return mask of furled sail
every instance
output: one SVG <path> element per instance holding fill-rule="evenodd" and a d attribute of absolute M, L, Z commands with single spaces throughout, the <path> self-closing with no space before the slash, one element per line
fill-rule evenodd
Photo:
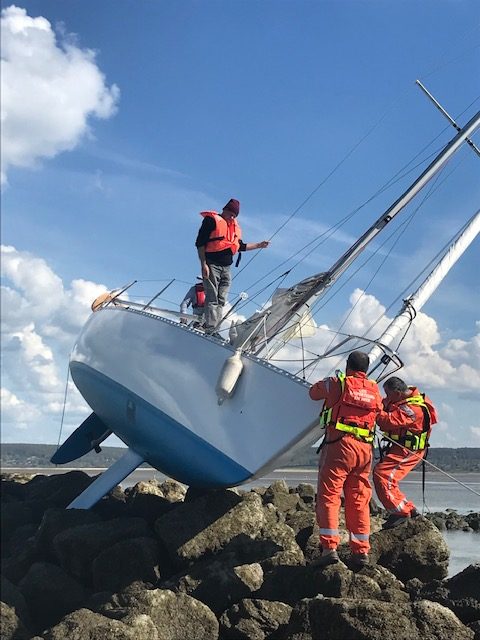
<path fill-rule="evenodd" d="M 276 296 L 269 307 L 253 315 L 237 328 L 238 335 L 234 346 L 240 346 L 244 349 L 254 351 L 258 354 L 264 350 L 272 338 L 279 337 L 282 331 L 297 326 L 301 326 L 306 313 L 310 311 L 312 306 L 340 276 L 380 232 L 415 196 L 446 163 L 462 144 L 480 125 L 480 110 L 442 150 L 419 177 L 414 182 L 343 255 L 337 261 L 328 271 L 308 277 Z"/>

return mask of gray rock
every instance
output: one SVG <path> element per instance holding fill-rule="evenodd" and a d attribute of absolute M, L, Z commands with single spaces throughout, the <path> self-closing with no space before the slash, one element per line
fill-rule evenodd
<path fill-rule="evenodd" d="M 426 599 L 437 602 L 451 609 L 460 620 L 465 623 L 473 622 L 480 619 L 480 562 L 468 567 L 458 574 L 447 580 L 439 581 L 434 581 L 425 585 L 410 585 L 411 594 L 413 599 Z"/>
<path fill-rule="evenodd" d="M 25 627 L 17 615 L 14 608 L 1 601 L 0 604 L 0 636 L 2 640 L 28 640 L 31 638 L 31 634 Z"/>
<path fill-rule="evenodd" d="M 38 475 L 25 485 L 25 499 L 35 501 L 44 501 L 48 502 L 50 506 L 62 507 L 66 507 L 86 488 L 93 482 L 94 478 L 81 471 L 72 471 L 62 474 L 53 474 L 49 476 Z"/>
<path fill-rule="evenodd" d="M 25 525 L 39 525 L 45 510 L 51 505 L 45 501 L 28 500 L 30 501 L 2 503 L 0 506 L 0 532 L 2 543 L 2 556 L 9 555 L 10 551 L 9 544 L 10 538 L 17 529 Z"/>
<path fill-rule="evenodd" d="M 336 598 L 351 597 L 359 597 L 380 598 L 382 590 L 376 581 L 367 576 L 353 573 L 342 563 L 331 565 L 322 570 L 309 566 L 305 567 L 295 566 L 277 566 L 265 574 L 263 585 L 255 595 L 256 598 L 283 602 L 292 605 L 304 598 L 311 598 L 319 594 Z"/>
<path fill-rule="evenodd" d="M 46 559 L 54 559 L 54 555 L 53 539 L 61 532 L 77 526 L 96 523 L 101 521 L 100 517 L 90 510 L 80 509 L 71 509 L 51 508 L 46 510 L 36 533 L 35 542 L 40 554 Z"/>
<path fill-rule="evenodd" d="M 91 579 L 91 566 L 95 558 L 104 550 L 122 540 L 130 538 L 149 537 L 150 533 L 145 521 L 139 518 L 120 518 L 107 521 L 77 526 L 66 530 L 56 535 L 53 541 L 54 552 L 62 567 L 70 574 L 83 582 L 89 583 Z"/>
<path fill-rule="evenodd" d="M 155 524 L 155 531 L 166 548 L 174 564 L 180 569 L 205 556 L 216 554 L 224 549 L 226 545 L 235 541 L 240 545 L 242 541 L 254 538 L 258 535 L 265 522 L 265 516 L 260 497 L 252 492 L 242 497 L 229 490 L 221 490 L 204 495 L 191 502 L 179 504 L 176 508 L 158 519 Z"/>
<path fill-rule="evenodd" d="M 185 500 L 186 490 L 185 486 L 178 482 L 172 479 L 167 478 L 167 479 L 158 484 L 162 492 L 163 497 L 170 502 L 177 502 Z"/>
<path fill-rule="evenodd" d="M 461 623 L 451 611 L 435 603 L 424 601 L 417 603 L 398 603 L 394 608 L 390 603 L 364 599 L 338 599 L 318 597 L 300 602 L 294 609 L 284 637 L 287 640 L 302 638 L 316 640 L 343 640 L 347 639 L 364 640 L 398 640 L 403 637 L 412 640 L 437 640 L 441 639 L 458 640 L 473 640 L 473 632 Z"/>
<path fill-rule="evenodd" d="M 129 616 L 124 622 L 113 620 L 86 609 L 80 609 L 68 615 L 57 625 L 45 632 L 43 636 L 44 640 L 160 640 L 164 640 L 159 635 L 151 619 L 146 615 Z"/>
<path fill-rule="evenodd" d="M 0 585 L 1 601 L 13 609 L 16 615 L 26 628 L 31 627 L 30 615 L 29 614 L 27 604 L 23 595 L 17 586 L 8 581 L 5 577 L 1 576 L 0 581 Z"/>
<path fill-rule="evenodd" d="M 34 630 L 39 632 L 58 622 L 64 615 L 73 611 L 83 604 L 86 596 L 85 591 L 81 585 L 57 566 L 47 563 L 34 563 L 19 585 L 20 590 L 27 603 Z"/>
<path fill-rule="evenodd" d="M 212 611 L 203 603 L 183 593 L 176 594 L 169 590 L 158 589 L 148 590 L 128 590 L 116 595 L 111 608 L 104 607 L 102 611 L 113 618 L 121 617 L 122 622 L 128 620 L 130 616 L 144 614 L 150 617 L 154 624 L 160 640 L 217 640 L 219 626 L 216 618 Z"/>
<path fill-rule="evenodd" d="M 97 556 L 92 565 L 93 585 L 96 591 L 109 591 L 114 592 L 119 591 L 133 582 L 138 580 L 155 584 L 160 577 L 159 562 L 159 552 L 157 542 L 151 538 L 141 537 L 123 540 L 106 549 Z"/>
<path fill-rule="evenodd" d="M 416 577 L 425 582 L 436 578 L 440 579 L 445 577 L 448 572 L 449 550 L 445 541 L 436 527 L 423 517 L 418 517 L 392 529 L 373 533 L 370 538 L 371 546 L 370 558 L 372 562 L 377 563 L 387 568 L 404 582 L 412 578 Z"/>
<path fill-rule="evenodd" d="M 295 538 L 297 543 L 303 551 L 305 551 L 310 537 L 316 533 L 317 547 L 318 545 L 318 527 L 316 524 L 316 517 L 314 511 L 295 511 L 297 512 L 287 514 L 285 521 L 286 524 L 292 528 L 295 534 Z"/>
<path fill-rule="evenodd" d="M 25 542 L 24 547 L 19 553 L 2 561 L 1 570 L 2 575 L 14 584 L 18 584 L 28 571 L 31 565 L 35 562 L 41 560 L 38 550 L 35 543 L 31 538 Z"/>
<path fill-rule="evenodd" d="M 223 613 L 220 619 L 220 629 L 222 638 L 226 640 L 268 640 L 274 634 L 279 638 L 289 621 L 292 609 L 289 605 L 281 602 L 275 602 L 260 600 L 244 599 Z"/>
<path fill-rule="evenodd" d="M 296 491 L 304 503 L 308 504 L 314 507 L 315 503 L 316 495 L 316 488 L 312 484 L 308 483 L 299 483 L 297 487 L 296 486 Z"/>
<path fill-rule="evenodd" d="M 196 563 L 188 573 L 170 580 L 161 585 L 163 589 L 168 589 L 187 594 L 199 600 L 208 606 L 214 613 L 219 614 L 229 607 L 245 598 L 249 597 L 260 588 L 263 582 L 263 569 L 259 563 L 236 566 L 232 565 L 234 556 L 229 563 L 223 556 L 221 560 L 213 559 L 206 563 Z"/>

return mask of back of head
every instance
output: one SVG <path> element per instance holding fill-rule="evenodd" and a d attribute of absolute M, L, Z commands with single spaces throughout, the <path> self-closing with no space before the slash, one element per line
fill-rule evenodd
<path fill-rule="evenodd" d="M 394 392 L 406 393 L 410 390 L 407 385 L 400 377 L 392 376 L 384 382 L 383 386 L 385 391 Z"/>
<path fill-rule="evenodd" d="M 368 370 L 370 362 L 369 361 L 369 357 L 367 353 L 360 351 L 354 351 L 349 354 L 346 365 L 346 367 L 348 370 L 361 372 L 366 373 Z"/>

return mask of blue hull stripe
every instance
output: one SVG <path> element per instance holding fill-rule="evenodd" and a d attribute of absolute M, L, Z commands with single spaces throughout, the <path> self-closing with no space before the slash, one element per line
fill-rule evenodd
<path fill-rule="evenodd" d="M 123 386 L 83 363 L 71 362 L 70 367 L 73 380 L 92 409 L 129 447 L 144 457 L 145 461 L 166 475 L 190 486 L 208 488 L 218 488 L 238 485 L 250 478 L 253 474 L 207 442 L 157 408 Z"/>

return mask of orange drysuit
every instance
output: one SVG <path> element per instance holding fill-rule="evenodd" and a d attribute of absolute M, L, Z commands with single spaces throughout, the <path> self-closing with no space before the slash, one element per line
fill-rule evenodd
<path fill-rule="evenodd" d="M 365 373 L 347 370 L 346 377 L 342 381 L 343 375 L 327 378 L 314 384 L 309 391 L 311 400 L 324 400 L 324 408 L 322 414 L 327 416 L 326 425 L 326 434 L 319 461 L 316 512 L 320 533 L 320 543 L 323 549 L 335 549 L 339 542 L 338 524 L 342 490 L 344 494 L 344 501 L 346 525 L 350 535 L 350 546 L 353 553 L 368 553 L 370 546 L 369 542 L 370 524 L 369 503 L 372 493 L 369 477 L 372 458 L 372 441 L 376 417 L 382 408 L 381 396 L 377 385 L 374 381 L 368 380 Z M 353 435 L 355 430 L 363 435 Z M 345 431 L 349 426 L 352 433 Z"/>
<path fill-rule="evenodd" d="M 398 441 L 398 443 L 391 443 L 385 456 L 374 466 L 373 477 L 377 496 L 389 513 L 407 516 L 415 509 L 415 505 L 407 499 L 404 493 L 400 490 L 399 483 L 420 461 L 426 454 L 431 426 L 437 422 L 436 411 L 430 399 L 414 387 L 409 387 L 411 393 L 409 397 L 396 402 L 390 403 L 386 397 L 383 402 L 386 410 L 377 417 L 377 424 L 389 437 Z"/>

